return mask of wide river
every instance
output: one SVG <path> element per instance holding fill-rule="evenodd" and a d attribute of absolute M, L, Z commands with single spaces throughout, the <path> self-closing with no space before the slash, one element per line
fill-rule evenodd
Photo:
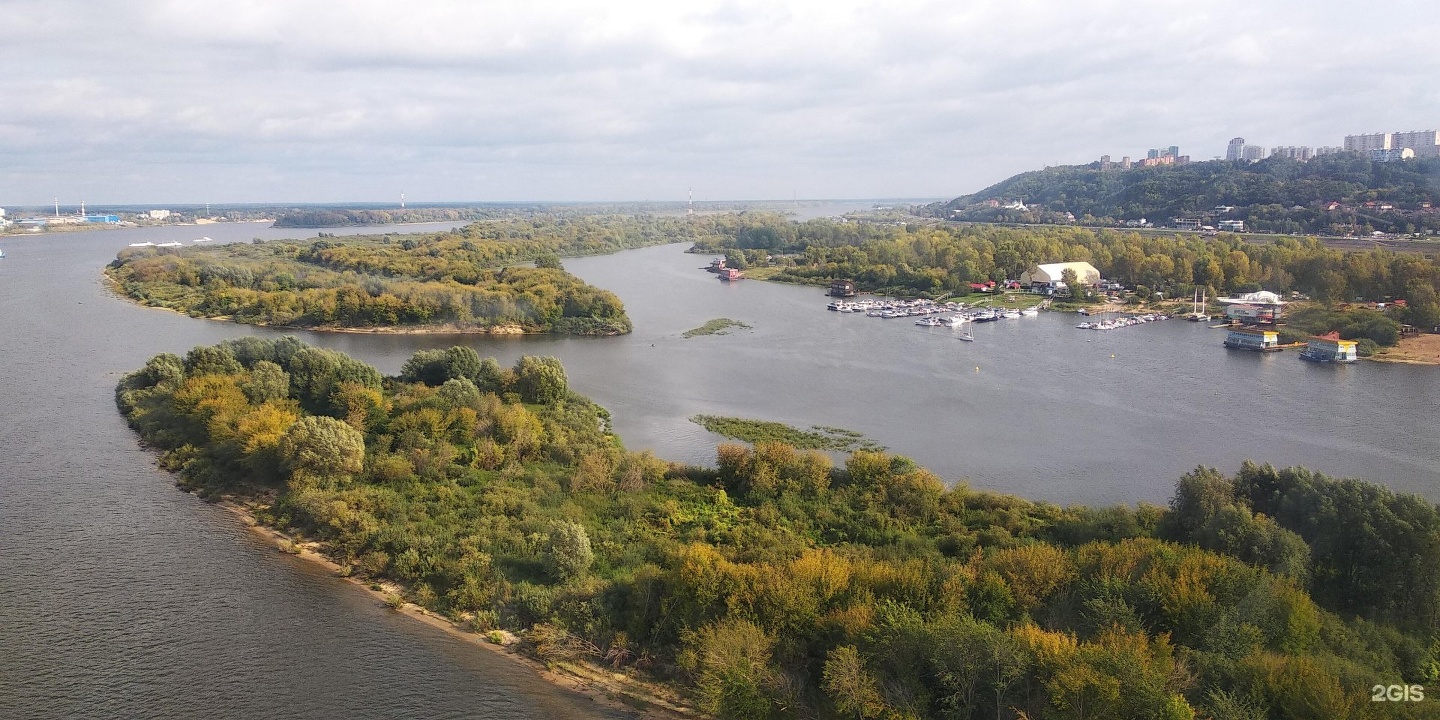
<path fill-rule="evenodd" d="M 636 332 L 621 338 L 475 338 L 298 333 L 309 342 L 351 353 L 392 374 L 417 349 L 465 343 L 508 364 L 523 354 L 551 354 L 563 359 L 573 387 L 609 408 L 628 447 L 691 463 L 710 461 L 717 438 L 687 420 L 700 412 L 853 429 L 955 482 L 1062 503 L 1165 502 L 1178 475 L 1202 463 L 1232 471 L 1245 457 L 1361 477 L 1440 500 L 1440 450 L 1433 427 L 1440 369 L 1369 363 L 1337 368 L 1300 362 L 1293 352 L 1262 355 L 1224 351 L 1221 332 L 1178 320 L 1104 332 L 1075 330 L 1076 316 L 1050 314 L 977 326 L 974 343 L 957 341 L 958 331 L 826 311 L 821 290 L 749 281 L 726 285 L 697 269 L 706 261 L 676 245 L 564 261 L 571 272 L 621 295 Z M 152 355 L 266 330 L 141 308 L 108 294 L 99 269 L 131 241 L 311 237 L 315 233 L 237 224 L 0 238 L 0 444 L 0 717 L 612 717 L 586 699 L 544 683 L 527 670 L 391 612 L 352 588 L 257 539 L 229 514 L 176 490 L 117 415 L 112 394 L 116 380 Z M 720 316 L 747 322 L 753 329 L 685 339 L 681 333 Z M 387 231 L 446 229 L 449 223 Z"/>

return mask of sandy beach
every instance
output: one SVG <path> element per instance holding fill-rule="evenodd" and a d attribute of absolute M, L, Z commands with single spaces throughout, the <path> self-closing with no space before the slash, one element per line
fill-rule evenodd
<path fill-rule="evenodd" d="M 1403 338 L 1396 347 L 1383 350 L 1370 359 L 1377 361 L 1416 364 L 1440 365 L 1440 335 L 1434 334 L 1422 334 Z"/>

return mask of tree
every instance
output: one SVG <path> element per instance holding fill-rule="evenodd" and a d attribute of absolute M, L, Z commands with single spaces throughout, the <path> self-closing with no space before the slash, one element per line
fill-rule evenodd
<path fill-rule="evenodd" d="M 594 560 L 589 537 L 584 526 L 572 521 L 558 521 L 550 527 L 548 542 L 547 557 L 551 568 L 558 578 L 565 581 L 583 577 Z"/>
<path fill-rule="evenodd" d="M 265 359 L 254 362 L 247 379 L 241 381 L 241 386 L 251 404 L 258 405 L 268 402 L 284 400 L 290 396 L 290 376 L 278 365 Z"/>
<path fill-rule="evenodd" d="M 834 647 L 829 653 L 824 666 L 822 688 L 841 714 L 865 719 L 882 717 L 886 707 L 874 675 L 866 669 L 864 661 L 854 645 Z"/>
<path fill-rule="evenodd" d="M 703 710 L 725 720 L 748 720 L 768 717 L 773 704 L 768 691 L 775 675 L 770 663 L 774 639 L 760 627 L 746 620 L 728 618 L 687 634 L 680 664 L 695 674 Z"/>
<path fill-rule="evenodd" d="M 1082 288 L 1076 271 L 1068 267 L 1062 270 L 1061 279 L 1073 297 L 1078 298 L 1084 298 L 1085 294 Z"/>
<path fill-rule="evenodd" d="M 192 349 L 186 356 L 184 362 L 185 371 L 191 375 L 216 374 L 233 374 L 241 371 L 242 367 L 231 352 L 220 347 L 210 346 L 201 346 Z"/>
<path fill-rule="evenodd" d="M 557 358 L 549 357 L 524 356 L 517 363 L 515 370 L 517 388 L 524 402 L 539 404 L 553 404 L 563 399 L 568 392 L 567 378 L 562 364 Z"/>
<path fill-rule="evenodd" d="M 297 421 L 286 430 L 279 443 L 278 450 L 284 468 L 292 474 L 299 473 L 320 477 L 335 478 L 360 472 L 363 466 L 365 448 L 363 434 L 341 421 L 325 416 L 307 416 Z"/>

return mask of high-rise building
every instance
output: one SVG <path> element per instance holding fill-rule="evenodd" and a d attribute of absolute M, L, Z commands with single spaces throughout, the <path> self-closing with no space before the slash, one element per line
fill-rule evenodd
<path fill-rule="evenodd" d="M 1434 130 L 1421 131 L 1399 132 L 1392 133 L 1391 149 L 1398 149 L 1408 148 L 1413 150 L 1416 157 L 1435 157 L 1440 156 L 1440 133 Z"/>
<path fill-rule="evenodd" d="M 1335 154 L 1344 152 L 1344 148 L 1336 146 L 1322 146 L 1313 149 L 1313 157 L 1318 157 L 1324 155 Z"/>
<path fill-rule="evenodd" d="M 1263 147 L 1256 145 L 1244 145 L 1241 149 L 1241 155 L 1240 159 L 1251 162 L 1255 162 L 1265 158 L 1265 151 Z"/>
<path fill-rule="evenodd" d="M 1392 149 L 1393 133 L 1376 133 L 1372 134 L 1350 135 L 1344 137 L 1344 150 L 1363 153 L 1367 153 L 1372 150 L 1387 150 Z"/>
<path fill-rule="evenodd" d="M 1160 150 L 1152 148 L 1147 151 L 1147 159 L 1154 159 L 1160 157 Z"/>
<path fill-rule="evenodd" d="M 1226 160 L 1233 161 L 1242 159 L 1245 142 L 1244 138 L 1237 137 L 1230 140 L 1227 146 Z"/>
<path fill-rule="evenodd" d="M 1121 170 L 1128 170 L 1132 169 L 1132 162 L 1129 156 L 1123 156 L 1121 162 Z"/>
<path fill-rule="evenodd" d="M 1307 146 L 1279 146 L 1271 149 L 1270 156 L 1284 157 L 1304 162 L 1310 160 L 1314 155 L 1312 149 Z"/>
<path fill-rule="evenodd" d="M 1179 157 L 1179 146 L 1169 146 L 1165 153 L 1173 157 Z"/>

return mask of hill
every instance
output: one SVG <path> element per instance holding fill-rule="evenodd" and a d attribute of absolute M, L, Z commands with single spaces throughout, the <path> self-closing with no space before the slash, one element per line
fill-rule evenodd
<path fill-rule="evenodd" d="M 1247 230 L 1282 233 L 1346 234 L 1440 232 L 1440 158 L 1381 163 L 1350 153 L 1321 156 L 1306 162 L 1276 157 L 1253 163 L 1217 160 L 1148 168 L 1100 170 L 1100 164 L 1060 166 L 1022 173 L 980 191 L 926 207 L 926 214 L 949 219 L 992 222 L 1068 222 L 1067 212 L 1080 224 L 1106 226 L 1146 220 L 1153 224 L 1171 224 L 1176 218 L 1193 217 L 1208 221 L 1243 220 Z M 1005 207 L 1017 200 L 1025 207 Z"/>

